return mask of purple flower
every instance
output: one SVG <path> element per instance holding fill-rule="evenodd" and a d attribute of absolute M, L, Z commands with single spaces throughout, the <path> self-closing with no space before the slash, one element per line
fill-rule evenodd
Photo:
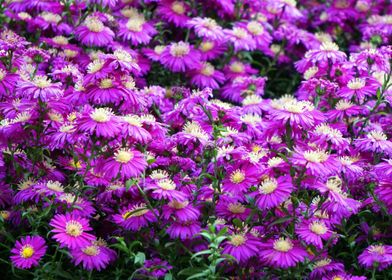
<path fill-rule="evenodd" d="M 176 43 L 172 43 L 168 46 L 164 50 L 161 55 L 161 63 L 166 67 L 174 72 L 184 72 L 187 70 L 196 69 L 199 65 L 200 55 L 198 51 L 197 51 L 188 43 L 180 41 Z"/>
<path fill-rule="evenodd" d="M 269 209 L 277 206 L 283 202 L 288 199 L 293 189 L 293 186 L 291 182 L 291 178 L 286 176 L 282 176 L 277 179 L 273 178 L 267 178 L 262 181 L 258 187 L 258 190 L 255 194 L 256 204 L 261 210 L 265 209 Z"/>
<path fill-rule="evenodd" d="M 99 47 L 108 45 L 112 42 L 115 35 L 113 31 L 104 25 L 102 21 L 98 17 L 90 16 L 86 18 L 83 24 L 75 29 L 75 34 L 79 41 L 80 40 L 82 44 L 89 46 L 95 46 Z"/>
<path fill-rule="evenodd" d="M 118 224 L 124 228 L 133 231 L 137 231 L 151 223 L 155 222 L 156 220 L 154 213 L 149 210 L 144 203 L 137 204 L 131 205 L 122 209 L 119 214 L 112 215 L 114 222 Z"/>
<path fill-rule="evenodd" d="M 378 267 L 378 270 L 383 270 L 392 265 L 392 246 L 388 245 L 371 245 L 365 249 L 358 258 L 360 264 L 364 266 L 369 269 L 371 269 L 376 266 Z"/>
<path fill-rule="evenodd" d="M 112 259 L 113 255 L 115 255 L 115 252 L 104 245 L 100 245 L 99 242 L 94 241 L 90 244 L 82 247 L 78 247 L 71 250 L 71 255 L 76 266 L 82 263 L 84 269 L 89 270 L 93 270 L 95 269 L 99 271 L 107 267 L 107 266 Z"/>
<path fill-rule="evenodd" d="M 38 266 L 40 260 L 45 254 L 47 247 L 45 244 L 45 240 L 40 236 L 26 236 L 17 241 L 16 242 L 15 246 L 11 251 L 11 256 L 12 264 L 18 268 L 23 269 L 28 269 L 34 266 Z"/>
<path fill-rule="evenodd" d="M 44 102 L 61 97 L 63 95 L 63 91 L 61 88 L 61 83 L 52 83 L 46 76 L 42 76 L 36 75 L 32 81 L 26 81 L 20 82 L 17 86 L 17 90 L 19 93 L 19 95 L 30 99 L 39 99 Z"/>
<path fill-rule="evenodd" d="M 222 254 L 228 254 L 232 256 L 240 263 L 244 263 L 252 257 L 255 257 L 259 251 L 260 243 L 254 236 L 250 234 L 238 233 L 238 234 L 234 233 L 229 236 L 228 241 L 224 242 L 223 247 Z"/>

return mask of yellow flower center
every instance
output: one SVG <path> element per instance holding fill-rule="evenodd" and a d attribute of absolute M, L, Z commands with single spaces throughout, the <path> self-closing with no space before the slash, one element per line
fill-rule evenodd
<path fill-rule="evenodd" d="M 133 126 L 142 127 L 142 123 L 140 119 L 137 115 L 127 115 L 123 117 L 123 120 L 129 124 Z"/>
<path fill-rule="evenodd" d="M 100 249 L 99 247 L 95 245 L 90 245 L 92 246 L 88 246 L 81 250 L 84 252 L 84 253 L 90 256 L 96 256 L 100 253 Z"/>
<path fill-rule="evenodd" d="M 314 233 L 318 235 L 322 235 L 326 233 L 328 229 L 322 221 L 313 221 L 309 226 L 310 230 Z"/>
<path fill-rule="evenodd" d="M 218 26 L 216 21 L 214 19 L 210 18 L 204 18 L 203 21 L 203 26 L 208 29 L 212 30 Z"/>
<path fill-rule="evenodd" d="M 34 248 L 30 245 L 27 245 L 23 246 L 20 252 L 20 255 L 21 257 L 26 259 L 32 257 L 34 253 Z"/>
<path fill-rule="evenodd" d="M 135 18 L 130 18 L 127 23 L 126 26 L 129 31 L 137 32 L 141 32 L 142 30 L 143 25 L 145 22 L 145 20 L 141 17 L 133 17 Z"/>
<path fill-rule="evenodd" d="M 273 246 L 274 250 L 281 252 L 286 252 L 290 251 L 293 247 L 291 240 L 283 238 L 279 238 L 278 240 L 274 241 Z"/>
<path fill-rule="evenodd" d="M 376 253 L 380 255 L 384 255 L 385 253 L 385 247 L 382 245 L 371 245 L 368 250 L 371 253 Z"/>
<path fill-rule="evenodd" d="M 232 235 L 229 242 L 233 245 L 237 247 L 245 243 L 246 241 L 246 240 L 245 236 L 238 234 L 236 235 Z"/>
<path fill-rule="evenodd" d="M 181 15 L 185 13 L 185 8 L 184 4 L 178 1 L 174 1 L 171 6 L 172 11 L 176 13 L 177 14 Z"/>
<path fill-rule="evenodd" d="M 304 76 L 305 80 L 308 80 L 314 76 L 318 71 L 319 70 L 317 66 L 312 66 L 314 67 L 311 67 L 305 71 Z"/>
<path fill-rule="evenodd" d="M 104 27 L 104 25 L 98 18 L 94 17 L 89 17 L 85 22 L 87 28 L 92 32 L 98 33 L 103 31 Z"/>
<path fill-rule="evenodd" d="M 60 132 L 67 133 L 71 133 L 75 131 L 75 129 L 74 125 L 70 124 L 69 125 L 65 124 L 61 126 L 59 130 Z"/>
<path fill-rule="evenodd" d="M 58 192 L 64 192 L 64 189 L 60 182 L 56 181 L 52 182 L 54 181 L 49 181 L 46 185 L 48 189 Z"/>
<path fill-rule="evenodd" d="M 90 115 L 91 118 L 95 121 L 101 123 L 106 122 L 110 120 L 111 113 L 110 109 L 106 108 L 96 108 Z"/>
<path fill-rule="evenodd" d="M 205 62 L 201 71 L 201 75 L 202 74 L 205 76 L 212 76 L 214 74 L 215 70 L 214 68 L 210 63 L 206 62 L 206 64 Z"/>
<path fill-rule="evenodd" d="M 241 214 L 245 212 L 246 208 L 242 204 L 238 203 L 230 203 L 228 206 L 228 210 L 233 213 L 236 214 Z"/>
<path fill-rule="evenodd" d="M 262 25 L 258 22 L 256 21 L 252 21 L 247 24 L 247 28 L 249 32 L 257 36 L 262 34 L 264 33 L 264 29 Z"/>
<path fill-rule="evenodd" d="M 33 18 L 31 16 L 31 15 L 25 12 L 21 12 L 17 14 L 20 19 L 25 20 Z"/>
<path fill-rule="evenodd" d="M 174 43 L 174 44 L 170 46 L 170 52 L 172 56 L 177 57 L 182 57 L 186 55 L 190 52 L 190 49 L 188 44 L 183 42 L 177 42 L 179 43 Z"/>
<path fill-rule="evenodd" d="M 162 189 L 167 190 L 174 190 L 176 187 L 175 183 L 172 180 L 168 179 L 163 179 L 159 181 L 158 181 L 157 185 Z"/>
<path fill-rule="evenodd" d="M 65 56 L 69 58 L 73 58 L 77 56 L 76 55 L 78 54 L 78 52 L 73 50 L 67 49 L 65 49 L 64 52 Z"/>
<path fill-rule="evenodd" d="M 120 163 L 124 163 L 125 164 L 132 160 L 134 156 L 134 154 L 133 152 L 122 149 L 116 152 L 115 153 L 115 160 Z"/>
<path fill-rule="evenodd" d="M 307 161 L 315 163 L 321 163 L 326 161 L 329 157 L 328 153 L 324 151 L 318 150 L 316 151 L 305 151 L 304 153 L 304 157 Z"/>
<path fill-rule="evenodd" d="M 383 133 L 385 132 L 379 131 L 374 130 L 372 131 L 367 135 L 368 137 L 369 138 L 375 141 L 387 141 L 387 136 Z"/>
<path fill-rule="evenodd" d="M 166 47 L 162 45 L 158 45 L 154 47 L 154 52 L 159 55 L 162 54 L 162 53 L 165 49 Z"/>
<path fill-rule="evenodd" d="M 278 185 L 278 184 L 275 178 L 269 178 L 265 180 L 264 180 L 259 187 L 259 192 L 263 194 L 269 194 L 273 192 L 277 189 Z"/>
<path fill-rule="evenodd" d="M 366 83 L 364 79 L 358 78 L 353 78 L 355 79 L 350 80 L 347 85 L 348 88 L 354 90 L 362 89 L 365 85 Z"/>
<path fill-rule="evenodd" d="M 245 173 L 241 170 L 237 169 L 239 170 L 234 171 L 230 176 L 230 180 L 233 184 L 234 183 L 238 184 L 244 181 L 245 179 Z"/>
<path fill-rule="evenodd" d="M 170 207 L 178 210 L 181 209 L 182 209 L 189 205 L 189 201 L 180 202 L 176 200 L 173 200 L 168 203 L 169 208 Z"/>
<path fill-rule="evenodd" d="M 123 62 L 133 62 L 134 60 L 130 53 L 129 54 L 126 50 L 120 49 L 118 49 L 113 52 L 115 53 L 113 53 L 117 60 Z"/>
<path fill-rule="evenodd" d="M 197 122 L 192 121 L 187 123 L 186 123 L 183 128 L 183 132 L 184 132 L 193 136 L 199 139 L 204 140 L 208 140 L 208 135 L 200 126 Z"/>
<path fill-rule="evenodd" d="M 45 88 L 49 87 L 51 84 L 50 80 L 45 76 L 37 76 L 33 79 L 33 83 L 38 87 L 42 89 Z"/>
<path fill-rule="evenodd" d="M 92 74 L 97 72 L 102 69 L 102 68 L 104 64 L 105 63 L 101 60 L 97 59 L 88 64 L 87 68 L 87 72 L 90 74 Z"/>
<path fill-rule="evenodd" d="M 99 87 L 102 89 L 106 89 L 114 87 L 113 86 L 113 80 L 109 78 L 104 78 L 106 79 L 102 79 L 100 82 L 100 83 Z"/>
<path fill-rule="evenodd" d="M 333 42 L 323 42 L 321 47 L 320 48 L 321 50 L 328 51 L 339 51 L 339 48 L 337 44 Z"/>
<path fill-rule="evenodd" d="M 82 223 L 81 225 L 79 222 L 72 220 L 66 223 L 66 233 L 71 236 L 76 237 L 82 235 L 83 231 Z"/>
<path fill-rule="evenodd" d="M 233 35 L 239 39 L 244 39 L 248 37 L 248 34 L 246 30 L 242 28 L 238 27 L 234 27 L 233 30 Z"/>
<path fill-rule="evenodd" d="M 43 12 L 41 15 L 41 16 L 46 22 L 55 23 L 59 23 L 61 21 L 61 17 L 60 15 L 48 12 Z"/>
<path fill-rule="evenodd" d="M 67 45 L 68 43 L 68 39 L 66 37 L 62 36 L 56 36 L 51 39 L 57 44 L 62 45 Z"/>
<path fill-rule="evenodd" d="M 242 104 L 246 106 L 247 105 L 256 105 L 261 103 L 262 101 L 261 97 L 257 95 L 253 94 L 248 96 L 242 101 Z"/>
<path fill-rule="evenodd" d="M 238 62 L 233 62 L 230 66 L 230 71 L 231 71 L 235 73 L 242 73 L 244 71 L 245 67 L 243 64 L 244 63 Z"/>
<path fill-rule="evenodd" d="M 331 263 L 331 259 L 326 258 L 324 259 L 323 259 L 319 261 L 315 262 L 315 264 L 313 266 L 313 271 L 316 267 L 317 268 L 323 267 L 330 264 Z"/>
<path fill-rule="evenodd" d="M 211 50 L 211 48 L 212 50 L 214 46 L 214 42 L 209 41 L 205 41 L 201 43 L 199 47 L 199 49 L 203 52 L 207 52 Z"/>
<path fill-rule="evenodd" d="M 345 100 L 341 100 L 336 104 L 335 108 L 338 110 L 345 110 L 350 108 L 354 105 L 349 101 Z"/>
<path fill-rule="evenodd" d="M 278 157 L 274 157 L 268 160 L 268 165 L 271 169 L 271 167 L 275 167 L 280 164 L 284 161 L 282 158 Z"/>

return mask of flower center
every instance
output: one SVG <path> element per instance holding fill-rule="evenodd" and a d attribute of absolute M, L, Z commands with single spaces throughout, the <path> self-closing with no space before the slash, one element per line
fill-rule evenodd
<path fill-rule="evenodd" d="M 230 176 L 230 180 L 233 184 L 234 183 L 238 184 L 244 181 L 245 179 L 245 173 L 241 170 L 237 169 L 239 170 L 234 171 Z"/>
<path fill-rule="evenodd" d="M 323 267 L 330 264 L 331 263 L 331 259 L 326 258 L 324 259 L 323 259 L 319 261 L 315 262 L 314 266 L 313 264 L 313 269 Z"/>
<path fill-rule="evenodd" d="M 324 151 L 306 151 L 303 156 L 307 161 L 315 163 L 320 163 L 324 162 L 328 159 L 329 155 Z"/>
<path fill-rule="evenodd" d="M 32 18 L 31 15 L 25 12 L 21 12 L 17 14 L 19 18 L 23 20 L 27 20 Z"/>
<path fill-rule="evenodd" d="M 67 37 L 66 39 L 64 36 L 56 36 L 52 38 L 53 42 L 57 43 L 55 44 L 63 45 L 67 45 L 68 43 Z"/>
<path fill-rule="evenodd" d="M 96 73 L 97 72 L 102 69 L 102 68 L 104 64 L 104 62 L 100 60 L 96 59 L 98 60 L 95 60 L 88 64 L 87 68 L 87 72 L 90 74 Z"/>
<path fill-rule="evenodd" d="M 371 253 L 376 253 L 380 255 L 384 255 L 385 253 L 385 247 L 382 245 L 371 245 L 368 250 Z"/>
<path fill-rule="evenodd" d="M 211 48 L 212 50 L 214 46 L 214 42 L 209 41 L 205 41 L 201 43 L 199 47 L 199 49 L 203 52 L 207 52 L 211 50 Z"/>
<path fill-rule="evenodd" d="M 260 35 L 264 32 L 264 28 L 263 27 L 259 22 L 256 21 L 252 21 L 247 24 L 247 28 L 249 32 L 257 36 Z"/>
<path fill-rule="evenodd" d="M 64 189 L 60 182 L 56 181 L 52 182 L 54 181 L 49 181 L 46 185 L 48 189 L 58 192 L 64 192 Z"/>
<path fill-rule="evenodd" d="M 60 15 L 48 12 L 45 12 L 41 14 L 41 17 L 47 22 L 53 23 L 57 23 L 61 21 L 61 17 Z"/>
<path fill-rule="evenodd" d="M 201 71 L 201 74 L 205 75 L 203 76 L 208 76 L 208 77 L 213 75 L 215 71 L 213 66 L 209 63 L 207 62 L 206 64 L 205 62 Z"/>
<path fill-rule="evenodd" d="M 203 26 L 208 29 L 212 30 L 216 28 L 218 26 L 215 20 L 210 18 L 206 18 L 204 19 L 203 20 Z"/>
<path fill-rule="evenodd" d="M 98 18 L 92 17 L 85 21 L 86 27 L 92 32 L 98 33 L 103 31 L 104 27 L 104 25 Z"/>
<path fill-rule="evenodd" d="M 274 157 L 268 160 L 268 165 L 271 169 L 271 167 L 275 167 L 283 162 L 283 159 L 279 157 Z"/>
<path fill-rule="evenodd" d="M 0 69 L 0 81 L 1 81 L 5 78 L 6 74 L 6 71 L 2 69 Z"/>
<path fill-rule="evenodd" d="M 321 50 L 328 51 L 339 51 L 339 48 L 337 44 L 333 42 L 327 41 L 329 42 L 324 42 L 320 48 Z"/>
<path fill-rule="evenodd" d="M 369 138 L 375 141 L 387 141 L 387 137 L 382 131 L 378 131 L 374 130 L 372 131 L 368 134 L 368 138 Z"/>
<path fill-rule="evenodd" d="M 233 62 L 230 66 L 230 71 L 234 72 L 235 73 L 242 73 L 244 70 L 244 65 L 240 62 Z"/>
<path fill-rule="evenodd" d="M 20 252 L 20 255 L 21 257 L 26 259 L 32 257 L 34 253 L 34 248 L 30 245 L 27 245 L 23 246 Z"/>
<path fill-rule="evenodd" d="M 277 189 L 278 185 L 276 179 L 274 178 L 270 178 L 268 179 L 263 181 L 259 187 L 259 192 L 263 194 L 269 194 L 273 192 Z"/>
<path fill-rule="evenodd" d="M 281 252 L 286 252 L 290 251 L 293 247 L 291 240 L 283 238 L 279 238 L 278 240 L 274 241 L 273 246 L 274 250 Z"/>
<path fill-rule="evenodd" d="M 233 34 L 236 38 L 240 39 L 244 39 L 248 37 L 248 34 L 245 29 L 237 27 L 233 28 Z"/>
<path fill-rule="evenodd" d="M 185 13 L 185 7 L 183 3 L 176 1 L 172 3 L 171 7 L 172 11 L 176 13 L 177 14 L 181 15 Z"/>
<path fill-rule="evenodd" d="M 261 103 L 262 101 L 261 97 L 257 96 L 259 95 L 252 94 L 248 96 L 242 101 L 242 104 L 246 106 L 247 105 L 256 105 Z"/>
<path fill-rule="evenodd" d="M 173 200 L 168 203 L 169 208 L 170 207 L 178 210 L 181 209 L 182 209 L 189 205 L 189 201 L 180 202 L 176 200 Z"/>
<path fill-rule="evenodd" d="M 318 235 L 322 235 L 326 233 L 327 232 L 327 228 L 323 222 L 319 221 L 315 221 L 311 223 L 309 227 L 312 232 Z"/>
<path fill-rule="evenodd" d="M 208 136 L 207 134 L 200 126 L 197 122 L 192 121 L 185 124 L 182 131 L 193 136 L 199 139 L 206 140 L 208 140 Z"/>
<path fill-rule="evenodd" d="M 123 117 L 123 120 L 129 124 L 133 126 L 140 127 L 142 127 L 142 123 L 139 117 L 135 115 L 127 115 Z"/>
<path fill-rule="evenodd" d="M 235 246 L 237 247 L 245 243 L 246 241 L 246 240 L 245 236 L 238 234 L 236 235 L 232 235 L 230 239 L 230 243 Z"/>
<path fill-rule="evenodd" d="M 109 109 L 105 108 L 96 108 L 90 115 L 91 118 L 95 121 L 101 123 L 106 122 L 110 120 L 111 113 Z"/>
<path fill-rule="evenodd" d="M 49 87 L 51 84 L 50 80 L 45 76 L 36 76 L 33 81 L 34 84 L 39 88 L 43 89 Z"/>
<path fill-rule="evenodd" d="M 351 108 L 353 105 L 350 101 L 344 100 L 343 99 L 341 100 L 337 103 L 335 107 L 336 109 L 341 111 L 344 110 Z"/>
<path fill-rule="evenodd" d="M 353 78 L 355 79 L 350 80 L 347 85 L 348 88 L 354 90 L 358 90 L 363 88 L 364 87 L 366 83 L 364 79 L 357 78 Z"/>
<path fill-rule="evenodd" d="M 81 236 L 83 232 L 83 228 L 81 223 L 80 223 L 76 221 L 72 220 L 66 223 L 66 233 L 71 236 L 76 237 Z"/>
<path fill-rule="evenodd" d="M 340 178 L 336 177 L 332 177 L 327 180 L 326 187 L 331 191 L 337 193 L 342 193 L 342 189 L 341 188 L 342 182 Z"/>
<path fill-rule="evenodd" d="M 125 164 L 132 160 L 134 157 L 134 153 L 130 151 L 124 150 L 120 150 L 115 153 L 115 160 L 120 163 L 124 163 Z"/>
<path fill-rule="evenodd" d="M 130 18 L 127 23 L 126 26 L 129 31 L 137 32 L 141 32 L 142 30 L 143 25 L 145 22 L 146 21 L 142 18 L 140 17 L 136 17 L 134 18 Z"/>
<path fill-rule="evenodd" d="M 102 89 L 106 89 L 114 87 L 113 86 L 113 80 L 109 78 L 104 78 L 106 79 L 102 79 L 100 82 L 100 83 L 99 87 Z"/>
<path fill-rule="evenodd" d="M 157 182 L 159 183 L 157 183 L 160 188 L 166 190 L 174 190 L 176 187 L 175 183 L 172 180 L 168 179 L 163 179 L 159 181 Z"/>
<path fill-rule="evenodd" d="M 133 58 L 128 52 L 122 49 L 117 49 L 119 50 L 115 50 L 113 54 L 115 54 L 114 55 L 118 61 L 127 62 L 133 62 L 134 59 Z"/>
<path fill-rule="evenodd" d="M 166 47 L 162 45 L 158 45 L 154 47 L 154 52 L 159 55 L 162 54 L 162 53 L 165 49 Z"/>
<path fill-rule="evenodd" d="M 318 71 L 319 70 L 317 66 L 312 66 L 314 67 L 311 67 L 305 71 L 304 76 L 305 80 L 308 80 L 314 76 Z"/>
<path fill-rule="evenodd" d="M 82 248 L 83 253 L 84 253 L 90 256 L 97 256 L 100 252 L 100 251 L 99 247 L 95 245 L 90 245 L 92 246 L 88 246 L 83 249 Z"/>
<path fill-rule="evenodd" d="M 238 214 L 242 214 L 244 213 L 246 209 L 242 204 L 238 203 L 231 203 L 228 205 L 228 209 L 231 213 Z"/>
<path fill-rule="evenodd" d="M 170 52 L 172 56 L 177 57 L 182 57 L 188 54 L 189 54 L 190 50 L 189 44 L 182 42 L 178 42 L 180 43 L 174 43 L 174 44 L 170 46 Z"/>

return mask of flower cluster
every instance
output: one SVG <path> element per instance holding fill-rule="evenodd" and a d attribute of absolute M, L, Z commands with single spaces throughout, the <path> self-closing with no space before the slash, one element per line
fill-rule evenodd
<path fill-rule="evenodd" d="M 391 224 L 392 220 L 392 46 L 392 7 L 388 1 L 352 0 L 315 1 L 276 0 L 256 1 L 215 0 L 211 1 L 151 0 L 140 1 L 111 0 L 6 1 L 0 20 L 0 226 L 1 259 L 9 280 L 17 274 L 21 277 L 97 279 L 185 279 L 187 275 L 192 279 L 348 279 L 390 279 L 392 264 Z"/>

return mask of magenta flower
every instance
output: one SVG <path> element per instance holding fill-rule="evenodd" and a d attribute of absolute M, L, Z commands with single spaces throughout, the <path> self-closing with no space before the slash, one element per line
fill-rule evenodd
<path fill-rule="evenodd" d="M 332 156 L 327 152 L 323 150 L 307 150 L 305 151 L 300 149 L 296 149 L 296 151 L 292 157 L 293 163 L 303 167 L 311 174 L 315 176 L 326 176 L 332 173 L 339 171 L 340 167 L 340 163 L 333 154 Z"/>
<path fill-rule="evenodd" d="M 216 206 L 216 212 L 218 216 L 227 220 L 231 220 L 236 218 L 240 220 L 246 220 L 250 213 L 250 209 L 247 209 L 245 205 L 238 201 L 238 199 L 232 197 L 226 196 L 221 196 L 220 200 L 219 201 Z"/>
<path fill-rule="evenodd" d="M 52 232 L 55 233 L 53 237 L 61 246 L 65 246 L 71 249 L 79 248 L 84 247 L 90 244 L 90 242 L 96 239 L 95 236 L 87 232 L 93 229 L 89 225 L 88 219 L 80 217 L 74 214 L 66 213 L 65 215 L 61 214 L 55 215 L 53 219 L 50 221 L 49 225 L 53 227 Z"/>
<path fill-rule="evenodd" d="M 349 100 L 355 96 L 355 100 L 357 100 L 361 101 L 365 99 L 365 97 L 371 96 L 376 94 L 377 89 L 378 85 L 373 82 L 369 81 L 369 79 L 361 78 L 354 78 L 350 80 L 349 80 L 346 86 L 345 86 L 337 92 L 337 95 L 348 100 Z"/>
<path fill-rule="evenodd" d="M 200 211 L 196 208 L 190 204 L 188 200 L 183 201 L 171 200 L 168 204 L 163 206 L 162 216 L 166 219 L 169 220 L 170 218 L 174 218 L 176 220 L 180 222 L 184 222 L 197 220 L 200 215 Z"/>
<path fill-rule="evenodd" d="M 101 20 L 97 17 L 93 16 L 88 16 L 83 24 L 75 29 L 75 34 L 79 41 L 80 40 L 82 44 L 89 46 L 94 46 L 101 47 L 106 46 L 112 42 L 115 35 L 113 31 L 109 28 L 105 26 Z"/>
<path fill-rule="evenodd" d="M 256 42 L 248 32 L 246 29 L 239 27 L 235 27 L 231 30 L 225 30 L 226 37 L 228 41 L 229 41 L 234 45 L 234 49 L 236 52 L 242 50 L 247 51 L 251 51 L 256 49 Z"/>
<path fill-rule="evenodd" d="M 113 215 L 114 222 L 118 224 L 127 230 L 136 231 L 140 230 L 141 228 L 145 227 L 149 224 L 157 221 L 156 217 L 153 212 L 147 208 L 146 204 L 142 203 L 139 204 L 131 205 L 121 210 L 120 214 Z"/>
<path fill-rule="evenodd" d="M 280 239 L 270 240 L 264 244 L 261 250 L 260 254 L 261 258 L 271 265 L 275 267 L 284 268 L 293 267 L 299 262 L 303 262 L 308 255 L 306 251 L 299 245 L 297 241 L 293 241 L 288 238 L 278 238 Z"/>
<path fill-rule="evenodd" d="M 61 88 L 61 83 L 52 83 L 46 76 L 42 76 L 36 75 L 32 81 L 26 81 L 20 82 L 17 86 L 17 90 L 19 95 L 30 99 L 39 99 L 44 102 L 55 99 L 59 98 L 63 95 L 63 91 Z"/>
<path fill-rule="evenodd" d="M 179 222 L 172 222 L 168 228 L 167 227 L 166 232 L 169 234 L 170 238 L 174 239 L 178 238 L 182 240 L 192 239 L 192 237 L 193 237 L 199 233 L 200 233 L 201 229 L 200 222 L 193 220 L 188 220 L 190 221 L 183 222 L 177 221 Z"/>
<path fill-rule="evenodd" d="M 95 241 L 84 247 L 78 247 L 71 250 L 71 255 L 76 266 L 82 263 L 83 268 L 87 270 L 93 270 L 95 269 L 99 271 L 107 267 L 107 266 L 112 259 L 112 257 L 115 252 L 103 245 L 99 246 L 98 242 Z"/>
<path fill-rule="evenodd" d="M 199 66 L 200 55 L 198 51 L 197 51 L 188 43 L 180 41 L 176 43 L 172 43 L 168 46 L 165 49 L 162 53 L 161 58 L 161 62 L 164 66 L 168 68 L 174 72 L 185 72 L 186 70 L 195 69 Z"/>
<path fill-rule="evenodd" d="M 147 166 L 147 163 L 143 154 L 136 150 L 131 149 L 121 148 L 115 152 L 113 156 L 107 160 L 105 162 L 101 168 L 104 173 L 109 177 L 114 178 L 118 175 L 123 179 L 127 179 L 141 175 Z"/>
<path fill-rule="evenodd" d="M 212 89 L 217 89 L 219 88 L 219 84 L 222 84 L 225 80 L 223 73 L 215 69 L 213 65 L 207 62 L 203 62 L 202 64 L 201 62 L 200 68 L 190 71 L 191 81 L 192 83 L 200 88 L 203 88 L 208 87 Z"/>
<path fill-rule="evenodd" d="M 331 275 L 331 274 L 340 272 L 344 272 L 344 264 L 335 262 L 329 258 L 328 259 L 327 257 L 322 259 L 315 262 L 314 263 L 312 267 L 312 271 L 310 274 L 310 279 L 315 280 L 320 279 L 321 276 Z"/>
<path fill-rule="evenodd" d="M 135 140 L 137 142 L 143 143 L 147 143 L 151 141 L 152 140 L 152 136 L 151 135 L 147 130 L 143 128 L 143 124 L 141 119 L 139 116 L 135 115 L 129 115 L 131 114 L 121 117 L 122 125 L 122 135 L 126 138 L 125 136 L 129 136 L 130 138 Z"/>
<path fill-rule="evenodd" d="M 373 152 L 392 154 L 392 142 L 387 139 L 387 137 L 383 131 L 373 130 L 366 134 L 366 137 L 362 138 L 355 139 L 355 144 L 358 149 L 362 151 Z"/>
<path fill-rule="evenodd" d="M 151 190 L 151 196 L 155 199 L 159 199 L 157 200 L 164 199 L 180 201 L 184 201 L 186 200 L 186 196 L 183 192 L 176 190 L 177 186 L 176 185 L 172 180 L 166 178 L 164 179 L 157 180 L 153 183 L 146 186 L 144 190 Z"/>
<path fill-rule="evenodd" d="M 222 186 L 224 191 L 230 192 L 234 194 L 242 193 L 246 191 L 253 185 L 257 184 L 258 179 L 259 175 L 257 168 L 255 166 L 248 164 L 250 165 L 244 165 L 241 167 L 235 168 L 237 167 L 229 167 L 225 177 L 222 182 Z"/>
<path fill-rule="evenodd" d="M 90 107 L 86 107 L 83 114 L 78 118 L 77 123 L 77 130 L 83 132 L 87 132 L 91 134 L 94 134 L 99 137 L 101 136 L 105 138 L 115 137 L 120 131 L 120 125 L 118 119 L 109 108 L 96 108 L 94 109 Z"/>
<path fill-rule="evenodd" d="M 392 246 L 388 245 L 371 245 L 364 250 L 358 258 L 360 264 L 364 266 L 369 269 L 371 269 L 376 265 L 378 266 L 378 270 L 383 270 L 392 265 Z"/>
<path fill-rule="evenodd" d="M 142 15 L 136 15 L 136 16 L 129 18 L 127 22 L 123 23 L 120 23 L 120 28 L 118 34 L 124 41 L 130 41 L 132 45 L 148 44 L 152 38 L 157 32 L 153 26 L 145 20 Z"/>
<path fill-rule="evenodd" d="M 326 113 L 327 118 L 330 120 L 336 120 L 334 119 L 342 120 L 342 119 L 358 115 L 364 110 L 359 106 L 355 105 L 349 101 L 344 99 L 341 99 L 336 103 L 335 108 L 336 109 L 332 109 L 327 112 Z"/>
<path fill-rule="evenodd" d="M 190 19 L 187 15 L 190 9 L 190 6 L 186 3 L 182 1 L 170 0 L 164 0 L 159 2 L 157 13 L 164 19 L 178 27 L 185 27 L 187 22 Z"/>
<path fill-rule="evenodd" d="M 277 179 L 273 178 L 267 178 L 262 181 L 258 187 L 258 191 L 255 194 L 255 202 L 257 206 L 261 209 L 269 209 L 277 206 L 289 198 L 291 193 L 293 189 L 293 186 L 291 182 L 291 177 L 284 176 Z"/>
<path fill-rule="evenodd" d="M 340 51 L 338 45 L 332 42 L 324 42 L 321 46 L 319 50 L 311 50 L 306 53 L 305 56 L 307 58 L 314 62 L 326 62 L 331 61 L 332 63 L 345 61 L 346 59 L 346 55 L 344 52 Z"/>
<path fill-rule="evenodd" d="M 327 241 L 327 240 L 331 238 L 332 234 L 332 232 L 325 223 L 324 221 L 315 219 L 310 219 L 312 220 L 305 220 L 301 223 L 299 225 L 296 230 L 298 237 L 305 241 L 307 244 L 311 244 L 315 246 L 320 249 L 324 248 L 323 247 L 323 240 Z"/>
<path fill-rule="evenodd" d="M 205 39 L 217 41 L 223 42 L 225 35 L 221 26 L 219 26 L 215 20 L 211 18 L 205 18 L 195 17 L 188 21 L 187 24 L 190 27 L 194 28 L 197 35 L 198 36 Z"/>
<path fill-rule="evenodd" d="M 28 269 L 34 266 L 38 266 L 40 260 L 45 254 L 47 247 L 45 244 L 45 240 L 40 236 L 26 236 L 17 241 L 16 242 L 15 246 L 11 251 L 11 256 L 12 264 L 16 267 L 22 269 Z"/>
<path fill-rule="evenodd" d="M 250 234 L 240 233 L 234 233 L 229 236 L 228 241 L 224 242 L 223 247 L 222 254 L 228 254 L 232 256 L 240 263 L 244 263 L 252 257 L 257 256 L 260 249 L 260 243 L 254 236 Z"/>

